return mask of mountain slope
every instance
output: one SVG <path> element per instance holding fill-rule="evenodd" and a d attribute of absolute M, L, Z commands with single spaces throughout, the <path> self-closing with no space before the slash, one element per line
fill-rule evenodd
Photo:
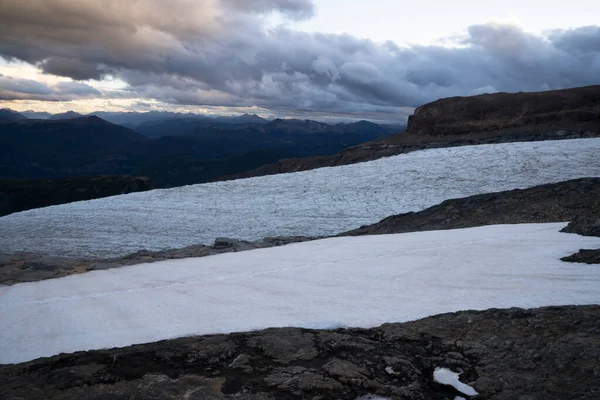
<path fill-rule="evenodd" d="M 85 176 L 80 177 L 44 180 L 0 180 L 0 216 L 35 208 L 93 199 L 147 190 L 151 188 L 149 180 L 142 177 L 120 176 Z"/>
<path fill-rule="evenodd" d="M 29 120 L 3 124 L 0 130 L 0 177 L 13 178 L 42 178 L 59 176 L 82 175 L 93 173 L 125 173 L 130 170 L 125 166 L 120 166 L 121 160 L 110 157 L 110 152 L 119 149 L 128 144 L 145 142 L 149 140 L 126 128 L 111 124 L 97 117 L 85 117 L 67 120 Z"/>
<path fill-rule="evenodd" d="M 160 250 L 212 243 L 218 237 L 231 237 L 246 240 L 258 240 L 268 236 L 320 236 L 331 235 L 377 222 L 388 216 L 411 211 L 419 211 L 448 199 L 538 185 L 585 177 L 600 177 L 600 139 L 574 140 L 519 143 L 434 149 L 359 164 L 294 173 L 144 192 L 17 213 L 0 219 L 0 247 L 6 252 L 26 251 L 65 256 L 102 258 L 122 256 L 141 250 Z"/>

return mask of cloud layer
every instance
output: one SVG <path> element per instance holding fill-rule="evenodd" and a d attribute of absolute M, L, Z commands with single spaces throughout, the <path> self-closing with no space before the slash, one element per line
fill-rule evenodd
<path fill-rule="evenodd" d="M 102 93 L 88 84 L 81 82 L 59 82 L 52 85 L 33 80 L 16 78 L 0 74 L 0 100 L 30 100 L 53 101 L 68 101 L 74 98 L 82 99 L 83 98 L 94 98 L 102 95 Z"/>
<path fill-rule="evenodd" d="M 294 20 L 311 18 L 315 11 L 311 0 L 264 0 L 260 1 L 226 0 L 99 0 L 93 1 L 67 0 L 0 0 L 0 55 L 39 66 L 44 72 L 77 80 L 100 79 L 108 76 L 120 78 L 129 85 L 128 95 L 176 104 L 240 107 L 256 106 L 279 110 L 319 111 L 349 113 L 397 113 L 400 107 L 413 107 L 441 97 L 496 91 L 533 91 L 596 84 L 600 83 L 600 27 L 594 26 L 550 32 L 546 37 L 532 35 L 513 25 L 490 24 L 471 26 L 455 47 L 428 46 L 398 47 L 393 42 L 377 43 L 351 36 L 300 32 L 283 27 L 265 30 L 265 17 L 275 12 Z M 0 77 L 0 97 L 10 92 L 15 97 L 50 96 L 62 90 L 62 96 L 76 98 L 95 94 L 76 82 L 69 88 L 51 88 L 49 94 L 32 82 L 19 82 L 8 77 Z"/>

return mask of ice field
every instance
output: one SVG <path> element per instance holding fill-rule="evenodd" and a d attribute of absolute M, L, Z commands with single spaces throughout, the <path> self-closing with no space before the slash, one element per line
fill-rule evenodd
<path fill-rule="evenodd" d="M 423 209 L 447 199 L 556 182 L 577 178 L 600 176 L 600 138 L 569 140 L 498 144 L 426 150 L 363 163 L 294 173 L 144 192 L 31 210 L 0 218 L 0 248 L 3 252 L 26 251 L 53 255 L 103 258 L 128 254 L 142 249 L 157 250 L 182 247 L 193 244 L 211 244 L 216 237 L 229 237 L 255 241 L 267 236 L 309 235 L 314 236 L 331 235 L 372 223 L 390 215 Z"/>

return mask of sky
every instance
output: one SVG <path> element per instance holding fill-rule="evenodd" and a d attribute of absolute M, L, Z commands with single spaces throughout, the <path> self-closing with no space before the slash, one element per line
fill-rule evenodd
<path fill-rule="evenodd" d="M 497 92 L 536 91 L 600 84 L 600 4 L 594 1 L 514 0 L 459 1 L 427 0 L 414 1 L 370 0 L 169 0 L 0 0 L 0 107 L 50 112 L 135 111 L 163 110 L 217 114 L 256 113 L 265 117 L 302 117 L 318 119 L 365 119 L 402 122 L 419 105 L 445 97 Z"/>

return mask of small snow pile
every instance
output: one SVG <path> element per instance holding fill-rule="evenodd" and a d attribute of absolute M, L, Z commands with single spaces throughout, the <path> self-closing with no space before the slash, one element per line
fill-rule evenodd
<path fill-rule="evenodd" d="M 385 398 L 380 396 L 369 394 L 368 395 L 362 396 L 356 399 L 357 400 L 390 400 L 389 398 Z"/>
<path fill-rule="evenodd" d="M 460 373 L 456 373 L 446 368 L 437 367 L 433 374 L 433 378 L 435 382 L 446 385 L 450 385 L 462 393 L 469 396 L 474 396 L 479 393 L 472 387 L 463 383 L 459 379 Z M 460 397 L 457 398 L 460 399 Z"/>

